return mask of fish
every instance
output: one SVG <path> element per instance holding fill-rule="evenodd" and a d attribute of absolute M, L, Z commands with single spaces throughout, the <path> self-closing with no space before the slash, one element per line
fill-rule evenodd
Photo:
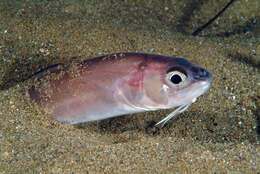
<path fill-rule="evenodd" d="M 149 111 L 154 111 L 164 109 L 178 108 L 156 124 L 156 126 L 163 126 L 169 120 L 176 115 L 186 110 L 190 104 L 194 103 L 198 97 L 205 93 L 210 87 L 212 79 L 211 72 L 203 68 L 192 63 L 187 59 L 170 56 L 142 53 L 129 52 L 125 53 L 117 53 L 88 59 L 83 61 L 58 64 L 45 69 L 37 73 L 33 77 L 33 82 L 27 91 L 31 101 L 33 102 L 51 116 L 51 119 L 64 123 L 73 124 L 101 120 L 113 117 Z"/>

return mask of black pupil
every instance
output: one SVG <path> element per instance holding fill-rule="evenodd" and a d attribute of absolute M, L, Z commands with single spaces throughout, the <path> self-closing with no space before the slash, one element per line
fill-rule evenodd
<path fill-rule="evenodd" d="M 182 77 L 181 79 L 180 75 L 176 74 L 171 77 L 171 82 L 175 84 L 180 84 L 178 83 L 182 82 Z"/>

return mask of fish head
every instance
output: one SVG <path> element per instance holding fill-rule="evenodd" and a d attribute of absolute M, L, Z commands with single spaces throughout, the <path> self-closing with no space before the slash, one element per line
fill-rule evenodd
<path fill-rule="evenodd" d="M 145 99 L 143 99 L 142 103 L 146 103 L 146 108 L 155 109 L 165 109 L 189 104 L 195 102 L 198 97 L 207 91 L 210 87 L 211 82 L 212 78 L 212 74 L 207 70 L 201 67 L 194 64 L 187 60 L 182 58 L 169 57 L 163 58 L 153 61 L 148 65 L 145 71 L 144 76 L 144 84 L 143 86 L 145 95 Z"/>

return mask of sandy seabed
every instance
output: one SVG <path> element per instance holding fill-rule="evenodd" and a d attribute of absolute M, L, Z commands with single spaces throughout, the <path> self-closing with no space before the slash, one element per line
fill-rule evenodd
<path fill-rule="evenodd" d="M 257 109 L 260 105 L 259 98 L 259 73 L 260 39 L 259 10 L 260 2 L 256 0 L 246 1 L 237 1 L 213 24 L 196 37 L 192 36 L 192 32 L 207 21 L 229 2 L 228 0 L 217 1 L 211 0 L 202 2 L 198 0 L 174 1 L 111 1 L 97 2 L 93 0 L 85 1 L 46 1 L 35 1 L 1 0 L 0 7 L 0 173 L 156 173 L 260 173 L 259 142 L 257 138 Z M 158 129 L 149 125 L 164 118 L 172 110 L 166 110 L 130 115 L 102 121 L 81 124 L 76 126 L 64 124 L 48 119 L 47 114 L 36 108 L 26 94 L 27 79 L 36 72 L 54 64 L 68 62 L 72 60 L 82 60 L 116 52 L 142 52 L 183 57 L 210 70 L 214 77 L 210 90 L 204 95 L 185 112 L 168 122 L 164 128 Z"/>

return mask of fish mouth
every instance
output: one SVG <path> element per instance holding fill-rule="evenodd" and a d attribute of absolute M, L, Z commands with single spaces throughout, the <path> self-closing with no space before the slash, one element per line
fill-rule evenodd
<path fill-rule="evenodd" d="M 211 79 L 210 79 L 206 81 L 203 81 L 199 82 L 198 86 L 201 86 L 201 92 L 202 90 L 201 95 L 204 93 L 210 88 L 211 84 Z"/>
<path fill-rule="evenodd" d="M 198 97 L 206 92 L 210 87 L 212 78 L 208 76 L 207 80 L 201 81 L 196 82 L 190 86 L 187 90 L 182 91 L 182 95 L 178 96 L 180 102 L 177 104 L 179 104 L 177 109 L 171 113 L 166 117 L 157 123 L 156 124 L 155 126 L 159 126 L 160 125 L 161 129 L 165 124 L 165 123 L 175 116 L 176 115 L 181 113 L 185 111 L 189 106 L 191 104 L 195 102 L 197 98 Z"/>
<path fill-rule="evenodd" d="M 198 81 L 193 84 L 193 86 L 192 84 L 190 90 L 194 92 L 196 94 L 197 92 L 197 97 L 198 97 L 203 94 L 209 89 L 211 85 L 211 80 L 212 80 L 210 77 L 209 79 L 201 81 Z"/>
<path fill-rule="evenodd" d="M 189 86 L 189 87 L 181 91 L 180 92 L 178 95 L 173 97 L 174 99 L 178 101 L 178 104 L 175 103 L 175 107 L 178 106 L 190 104 L 195 102 L 198 97 L 202 95 L 210 88 L 211 84 L 211 79 L 208 79 L 204 81 L 199 81 L 195 82 Z"/>
<path fill-rule="evenodd" d="M 190 104 L 194 102 L 198 97 L 202 95 L 210 88 L 213 77 L 211 72 L 203 68 L 197 66 L 193 66 L 190 70 L 190 75 L 192 78 L 193 79 L 189 87 L 183 91 L 182 92 L 182 96 L 184 99 L 186 103 L 182 103 L 185 104 Z"/>
<path fill-rule="evenodd" d="M 196 98 L 203 94 L 210 88 L 213 77 L 211 72 L 203 68 L 199 67 L 194 67 L 192 71 L 193 75 L 193 77 L 195 81 L 191 86 L 191 87 L 195 93 L 197 93 L 197 97 Z"/>

